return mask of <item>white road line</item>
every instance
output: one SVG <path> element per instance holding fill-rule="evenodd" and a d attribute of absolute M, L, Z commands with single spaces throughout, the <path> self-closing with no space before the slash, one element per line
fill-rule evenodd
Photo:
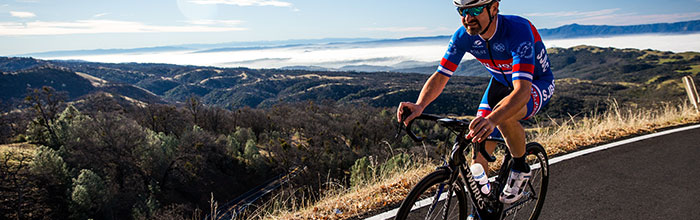
<path fill-rule="evenodd" d="M 595 152 L 600 151 L 619 146 L 643 140 L 665 135 L 678 132 L 700 128 L 700 123 L 699 125 L 695 125 L 673 129 L 655 133 L 645 135 L 607 144 L 587 149 L 574 152 L 549 159 L 549 163 L 550 165 L 566 160 L 581 156 Z M 398 212 L 398 208 L 385 212 L 365 219 L 368 220 L 382 220 L 391 218 L 395 216 Z M 412 209 L 418 208 L 417 206 Z"/>

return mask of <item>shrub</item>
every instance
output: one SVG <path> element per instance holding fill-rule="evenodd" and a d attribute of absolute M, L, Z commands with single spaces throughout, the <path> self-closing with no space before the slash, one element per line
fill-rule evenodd
<path fill-rule="evenodd" d="M 73 188 L 71 194 L 71 199 L 75 204 L 74 211 L 75 217 L 82 218 L 89 216 L 93 216 L 101 209 L 103 205 L 108 199 L 107 187 L 104 181 L 100 176 L 88 169 L 82 169 L 77 179 L 74 179 L 73 184 Z"/>
<path fill-rule="evenodd" d="M 411 165 L 412 161 L 412 157 L 408 154 L 404 153 L 400 153 L 392 157 L 381 165 L 380 168 L 381 173 L 385 175 L 391 174 L 391 173 L 405 170 L 406 169 Z"/>
<path fill-rule="evenodd" d="M 42 178 L 47 184 L 54 185 L 62 185 L 70 183 L 70 176 L 68 168 L 62 157 L 54 150 L 48 147 L 44 146 L 40 146 L 37 150 L 34 156 L 34 160 L 30 163 L 30 172 L 35 175 Z"/>
<path fill-rule="evenodd" d="M 370 162 L 370 157 L 366 156 L 356 160 L 353 166 L 351 167 L 350 172 L 351 177 L 350 179 L 350 183 L 352 187 L 361 185 L 369 181 L 375 174 L 376 167 Z"/>

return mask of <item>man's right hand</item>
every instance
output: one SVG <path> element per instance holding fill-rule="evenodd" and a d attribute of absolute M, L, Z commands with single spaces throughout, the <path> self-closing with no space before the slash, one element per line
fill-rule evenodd
<path fill-rule="evenodd" d="M 402 116 L 404 112 L 404 108 L 410 109 L 411 113 L 411 114 L 403 120 L 404 125 L 406 125 L 415 118 L 421 115 L 424 109 L 423 107 L 414 103 L 408 102 L 401 102 L 398 108 L 397 113 L 397 118 L 398 122 L 401 122 Z"/>

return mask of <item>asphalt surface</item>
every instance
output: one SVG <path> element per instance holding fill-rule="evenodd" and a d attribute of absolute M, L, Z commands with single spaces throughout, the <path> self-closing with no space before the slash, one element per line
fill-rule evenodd
<path fill-rule="evenodd" d="M 692 129 L 640 141 L 578 157 L 551 165 L 548 191 L 544 207 L 539 219 L 700 219 L 700 129 Z"/>
<path fill-rule="evenodd" d="M 626 144 L 551 164 L 549 184 L 545 203 L 539 219 L 700 219 L 700 128 L 687 130 L 663 135 Z"/>

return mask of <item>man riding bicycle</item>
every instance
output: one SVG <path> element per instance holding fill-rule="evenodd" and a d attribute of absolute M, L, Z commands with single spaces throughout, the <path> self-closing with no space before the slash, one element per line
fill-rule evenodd
<path fill-rule="evenodd" d="M 484 65 L 492 76 L 479 106 L 476 117 L 469 125 L 470 130 L 466 137 L 480 143 L 490 136 L 499 138 L 502 134 L 513 158 L 513 165 L 505 186 L 499 198 L 501 202 L 509 204 L 521 198 L 523 189 L 530 177 L 530 169 L 525 160 L 525 132 L 519 121 L 528 119 L 536 114 L 550 99 L 554 91 L 554 79 L 545 47 L 535 27 L 527 20 L 519 16 L 499 15 L 499 0 L 453 0 L 463 24 L 454 34 L 436 72 L 425 83 L 416 103 L 401 102 L 396 115 L 400 120 L 404 108 L 410 109 L 412 114 L 404 120 L 406 124 L 421 114 L 428 105 L 439 96 L 449 79 L 456 70 L 463 56 L 468 52 Z M 478 154 L 476 161 L 488 171 L 488 163 L 482 155 Z M 495 150 L 496 143 L 486 142 L 486 149 L 490 154 Z"/>

